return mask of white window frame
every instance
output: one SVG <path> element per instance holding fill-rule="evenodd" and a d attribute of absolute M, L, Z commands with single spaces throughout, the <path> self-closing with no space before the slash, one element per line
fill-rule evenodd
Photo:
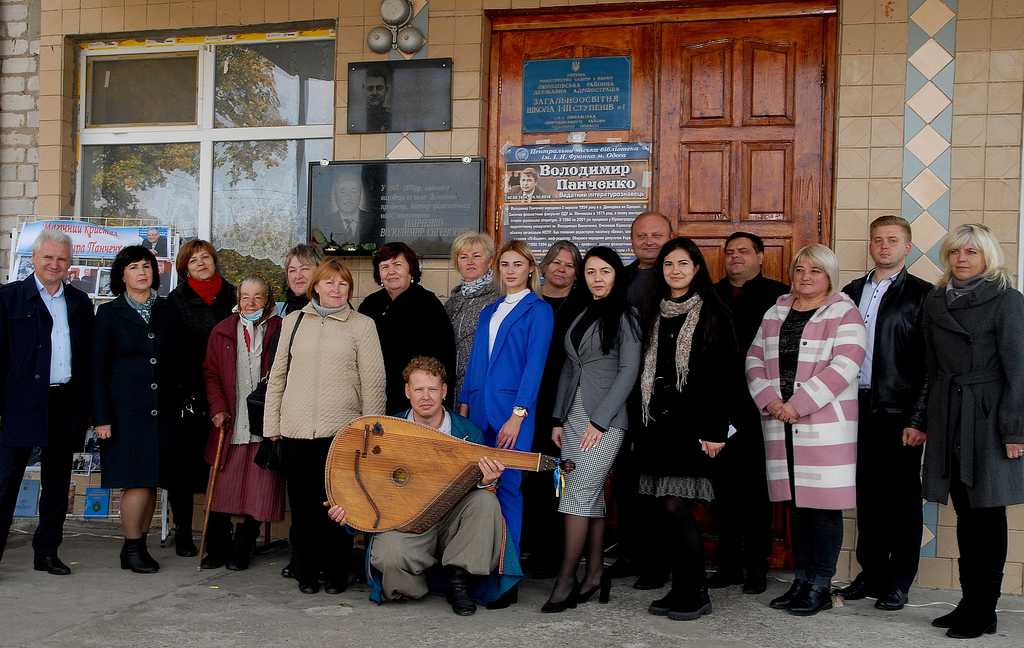
<path fill-rule="evenodd" d="M 250 40 L 209 44 L 189 44 L 155 47 L 124 47 L 96 50 L 83 49 L 80 54 L 79 79 L 80 92 L 78 118 L 78 163 L 76 169 L 75 217 L 81 219 L 84 190 L 82 171 L 83 147 L 98 145 L 189 143 L 199 143 L 199 171 L 197 236 L 205 240 L 212 240 L 213 164 L 214 143 L 233 141 L 334 139 L 334 124 L 273 127 L 216 128 L 213 123 L 214 115 L 215 46 L 308 41 L 330 41 L 334 38 L 314 37 L 298 37 L 283 41 L 279 39 Z M 88 99 L 87 73 L 90 59 L 101 57 L 197 51 L 197 125 L 86 127 L 86 103 Z"/>

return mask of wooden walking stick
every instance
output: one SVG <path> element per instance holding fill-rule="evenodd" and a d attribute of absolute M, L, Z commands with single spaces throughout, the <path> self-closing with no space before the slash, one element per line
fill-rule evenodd
<path fill-rule="evenodd" d="M 211 468 L 207 489 L 206 505 L 204 513 L 204 519 L 202 531 L 200 548 L 198 553 L 200 564 L 196 569 L 202 570 L 202 564 L 207 538 L 207 533 L 210 511 L 213 499 L 217 476 L 220 466 L 220 461 L 225 435 L 225 427 L 222 425 L 218 427 L 218 439 L 214 463 Z"/>

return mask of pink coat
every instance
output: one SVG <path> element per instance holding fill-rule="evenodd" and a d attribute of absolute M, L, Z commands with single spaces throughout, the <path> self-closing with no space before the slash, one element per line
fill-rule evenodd
<path fill-rule="evenodd" d="M 856 505 L 856 464 L 858 420 L 858 373 L 865 356 L 866 336 L 863 321 L 856 305 L 845 294 L 837 293 L 830 297 L 808 322 L 803 332 L 793 395 L 790 401 L 800 418 L 793 426 L 795 504 L 800 507 L 823 509 L 851 509 Z M 766 462 L 769 492 L 772 501 L 794 500 L 790 487 L 784 424 L 765 413 L 766 406 L 780 397 L 779 333 L 793 303 L 793 294 L 782 295 L 766 314 L 746 357 L 746 373 L 749 391 L 762 414 L 762 426 L 766 447 Z"/>

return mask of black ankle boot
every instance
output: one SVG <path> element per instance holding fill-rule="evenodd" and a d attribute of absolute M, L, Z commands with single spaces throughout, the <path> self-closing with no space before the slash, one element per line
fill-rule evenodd
<path fill-rule="evenodd" d="M 120 557 L 121 568 L 125 570 L 130 570 L 135 573 L 146 574 L 158 572 L 158 568 L 147 563 L 142 557 L 142 538 L 136 539 L 131 539 L 125 538 Z"/>
<path fill-rule="evenodd" d="M 447 599 L 451 606 L 454 613 L 461 616 L 469 616 L 475 614 L 477 607 L 475 603 L 469 594 L 469 588 L 470 574 L 465 569 L 458 567 L 451 567 L 449 585 L 447 595 Z"/>
<path fill-rule="evenodd" d="M 682 597 L 678 605 L 670 609 L 667 614 L 668 618 L 674 620 L 694 620 L 699 618 L 704 615 L 709 615 L 712 611 L 712 605 L 708 590 L 707 584 L 703 584 L 689 591 L 686 596 Z"/>
<path fill-rule="evenodd" d="M 160 565 L 149 553 L 147 544 L 148 542 L 148 535 L 144 533 L 141 539 L 140 551 L 142 560 L 156 571 L 159 571 Z"/>
<path fill-rule="evenodd" d="M 192 532 L 191 528 L 186 529 L 182 528 L 176 528 L 174 536 L 176 554 L 181 557 L 195 557 L 198 553 L 198 549 L 194 543 L 192 536 Z"/>
<path fill-rule="evenodd" d="M 234 540 L 230 554 L 225 563 L 226 568 L 233 571 L 247 570 L 250 565 L 259 531 L 259 522 L 251 519 L 245 521 L 235 526 Z"/>
<path fill-rule="evenodd" d="M 782 595 L 773 599 L 769 602 L 769 606 L 773 609 L 787 609 L 800 594 L 801 589 L 809 586 L 809 582 L 799 579 L 794 579 L 789 589 Z"/>
<path fill-rule="evenodd" d="M 971 639 L 980 637 L 984 634 L 994 634 L 997 629 L 997 618 L 994 608 L 989 610 L 973 609 L 968 608 L 953 620 L 951 627 L 947 630 L 946 637 L 958 639 Z"/>
<path fill-rule="evenodd" d="M 683 592 L 673 587 L 664 598 L 655 600 L 649 605 L 648 612 L 653 615 L 660 616 L 667 616 L 672 609 L 679 608 L 683 605 Z"/>
<path fill-rule="evenodd" d="M 786 608 L 789 613 L 798 616 L 811 616 L 825 610 L 831 609 L 833 606 L 831 590 L 830 586 L 811 586 L 803 586 L 798 594 Z"/>

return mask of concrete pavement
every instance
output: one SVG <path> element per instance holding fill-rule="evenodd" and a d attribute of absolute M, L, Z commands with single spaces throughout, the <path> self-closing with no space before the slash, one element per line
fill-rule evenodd
<path fill-rule="evenodd" d="M 258 557 L 247 572 L 197 571 L 197 560 L 177 558 L 171 548 L 152 550 L 163 569 L 156 575 L 136 575 L 119 569 L 117 557 L 121 542 L 113 529 L 69 522 L 61 556 L 75 570 L 71 577 L 58 577 L 32 570 L 30 536 L 13 532 L 0 571 L 0 647 L 97 648 L 319 646 L 345 647 L 410 646 L 581 648 L 617 647 L 634 648 L 682 647 L 731 648 L 762 647 L 869 648 L 939 648 L 966 644 L 947 639 L 927 622 L 952 608 L 946 605 L 909 608 L 899 613 L 880 613 L 867 601 L 856 602 L 805 620 L 769 609 L 766 602 L 788 586 L 774 579 L 767 594 L 747 597 L 736 588 L 713 592 L 714 614 L 699 621 L 675 622 L 646 614 L 647 603 L 662 594 L 631 590 L 628 580 L 616 581 L 608 606 L 593 602 L 559 615 L 540 614 L 551 581 L 526 581 L 518 605 L 503 611 L 480 610 L 474 617 L 463 618 L 453 615 L 443 598 L 378 606 L 368 603 L 366 587 L 355 586 L 339 596 L 299 594 L 294 580 L 281 579 L 279 572 L 287 558 L 285 551 Z M 967 645 L 1019 648 L 1024 642 L 1024 613 L 1000 613 L 998 633 Z M 958 600 L 958 592 L 915 589 L 910 596 L 913 605 Z M 1000 607 L 1024 611 L 1024 598 L 1003 596 Z"/>

